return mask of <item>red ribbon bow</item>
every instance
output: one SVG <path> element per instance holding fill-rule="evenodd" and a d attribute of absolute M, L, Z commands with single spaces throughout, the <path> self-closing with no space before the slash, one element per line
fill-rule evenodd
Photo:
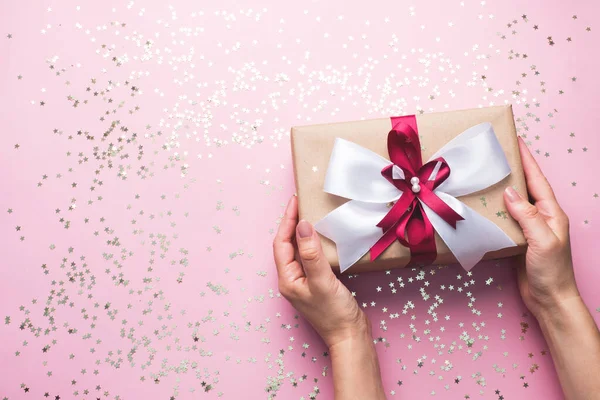
<path fill-rule="evenodd" d="M 380 254 L 396 240 L 411 250 L 411 260 L 409 265 L 420 264 L 431 264 L 435 259 L 437 254 L 433 227 L 423 209 L 423 202 L 446 222 L 456 229 L 456 223 L 464 218 L 457 213 L 435 194 L 434 190 L 450 176 L 450 168 L 442 157 L 433 160 L 423 165 L 422 161 L 420 144 L 415 115 L 392 118 L 393 129 L 388 133 L 388 151 L 390 159 L 393 163 L 383 169 L 381 173 L 389 182 L 402 191 L 402 195 L 386 215 L 377 225 L 384 231 L 384 235 L 374 244 L 370 250 L 371 261 L 375 260 Z M 394 178 L 393 170 L 395 165 L 404 172 L 404 179 Z"/>

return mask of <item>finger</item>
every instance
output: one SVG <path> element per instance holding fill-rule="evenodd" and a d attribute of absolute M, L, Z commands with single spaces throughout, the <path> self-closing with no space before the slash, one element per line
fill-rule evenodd
<path fill-rule="evenodd" d="M 296 227 L 296 239 L 300 258 L 306 274 L 309 284 L 318 282 L 328 278 L 333 274 L 331 267 L 323 252 L 320 239 L 318 235 L 311 224 L 305 220 L 301 220 Z"/>
<path fill-rule="evenodd" d="M 274 239 L 273 246 L 274 257 L 279 277 L 287 281 L 292 281 L 304 275 L 300 264 L 295 261 L 294 257 L 295 253 L 294 238 L 298 215 L 297 200 L 295 195 L 289 201 L 279 226 L 278 231 Z"/>
<path fill-rule="evenodd" d="M 529 150 L 527 146 L 520 136 L 518 140 L 522 164 L 527 184 L 528 191 L 534 201 L 552 201 L 556 204 L 556 199 L 553 191 L 547 179 L 541 170 L 537 162 Z"/>
<path fill-rule="evenodd" d="M 535 206 L 524 199 L 511 187 L 507 187 L 504 193 L 505 202 L 507 209 L 511 215 L 520 225 L 529 245 L 537 245 L 544 246 L 555 242 L 557 238 Z"/>
<path fill-rule="evenodd" d="M 536 206 L 543 215 L 549 218 L 548 223 L 553 230 L 562 237 L 568 235 L 568 218 L 558 203 L 554 193 L 549 183 L 524 141 L 519 136 L 519 147 L 528 191 L 534 201 Z"/>

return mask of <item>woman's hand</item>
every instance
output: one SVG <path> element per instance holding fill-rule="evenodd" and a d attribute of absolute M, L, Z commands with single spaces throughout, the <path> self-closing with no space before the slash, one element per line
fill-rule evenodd
<path fill-rule="evenodd" d="M 550 186 L 524 142 L 519 138 L 519 146 L 529 194 L 533 200 L 533 205 L 521 197 L 511 188 L 507 188 L 505 195 L 505 202 L 509 212 L 519 223 L 523 230 L 528 243 L 528 248 L 525 258 L 525 264 L 520 267 L 518 280 L 521 295 L 525 304 L 538 320 L 542 332 L 550 349 L 555 367 L 566 399 L 577 400 L 600 399 L 600 333 L 586 306 L 580 296 L 576 285 L 570 248 L 569 227 L 567 216 L 558 204 Z"/>
<path fill-rule="evenodd" d="M 298 210 L 297 199 L 294 195 L 289 202 L 273 244 L 274 256 L 279 278 L 279 289 L 283 296 L 310 322 L 329 348 L 332 362 L 335 400 L 361 399 L 378 400 L 385 399 L 380 373 L 378 360 L 371 333 L 370 323 L 347 288 L 337 279 L 323 253 L 319 236 L 309 222 L 303 221 L 298 222 Z"/>
<path fill-rule="evenodd" d="M 323 339 L 327 346 L 331 347 L 351 338 L 358 337 L 370 337 L 370 324 L 350 292 L 336 277 L 322 251 L 320 239 L 310 223 L 303 221 L 298 222 L 297 198 L 293 195 L 289 202 L 273 243 L 274 256 L 279 278 L 279 289 L 282 295 L 306 318 Z"/>
<path fill-rule="evenodd" d="M 511 187 L 507 188 L 504 195 L 506 206 L 509 212 L 522 228 L 528 244 L 528 248 L 525 258 L 525 265 L 520 267 L 518 278 L 520 292 L 525 304 L 534 315 L 539 318 L 544 311 L 550 311 L 562 303 L 570 299 L 579 297 L 574 275 L 571 255 L 568 218 L 557 202 L 552 189 L 523 140 L 519 137 L 519 146 L 528 189 L 533 204 L 523 198 Z"/>

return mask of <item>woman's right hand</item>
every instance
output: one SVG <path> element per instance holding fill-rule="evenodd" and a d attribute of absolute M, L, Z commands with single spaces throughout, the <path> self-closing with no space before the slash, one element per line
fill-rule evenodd
<path fill-rule="evenodd" d="M 539 319 L 543 312 L 552 310 L 564 302 L 579 296 L 574 276 L 570 245 L 568 218 L 557 202 L 552 189 L 523 140 L 519 137 L 519 147 L 529 195 L 533 199 L 533 204 L 519 195 L 512 187 L 508 187 L 505 192 L 504 197 L 507 209 L 514 219 L 520 224 L 528 244 L 524 265 L 520 266 L 518 274 L 519 289 L 524 302 L 530 311 Z"/>

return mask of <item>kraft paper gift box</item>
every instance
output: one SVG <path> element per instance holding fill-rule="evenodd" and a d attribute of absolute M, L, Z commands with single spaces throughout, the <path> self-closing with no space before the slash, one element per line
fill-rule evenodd
<path fill-rule="evenodd" d="M 510 185 L 523 196 L 527 196 L 526 185 L 520 158 L 512 107 L 508 105 L 474 109 L 417 115 L 416 120 L 424 164 L 441 147 L 470 127 L 487 122 L 491 123 L 497 139 L 503 150 L 511 170 L 510 175 L 486 189 L 456 198 L 495 224 L 515 242 L 516 246 L 486 253 L 483 259 L 502 258 L 524 253 L 526 249 L 526 241 L 519 226 L 506 211 L 502 192 Z M 330 212 L 349 200 L 324 192 L 324 184 L 330 157 L 336 138 L 346 139 L 374 152 L 389 160 L 387 144 L 387 137 L 392 127 L 390 118 L 376 119 L 295 127 L 291 128 L 291 143 L 300 219 L 304 219 L 314 224 Z M 348 273 L 354 273 L 404 267 L 410 262 L 411 251 L 396 240 L 376 259 L 372 262 L 368 253 L 348 269 Z M 458 261 L 436 232 L 435 241 L 437 254 L 433 264 L 449 264 Z M 321 235 L 324 254 L 334 269 L 340 271 L 335 243 Z"/>

